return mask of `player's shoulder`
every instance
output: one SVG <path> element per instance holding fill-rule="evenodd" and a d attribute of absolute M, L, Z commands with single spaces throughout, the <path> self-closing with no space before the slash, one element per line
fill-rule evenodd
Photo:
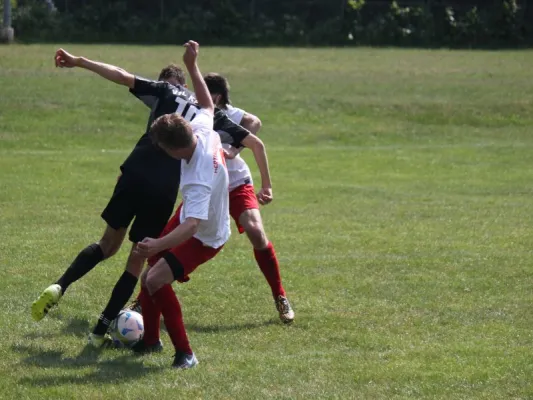
<path fill-rule="evenodd" d="M 243 109 L 238 107 L 233 106 L 232 104 L 228 104 L 227 106 L 226 104 L 226 109 L 228 113 L 235 113 L 239 112 L 243 113 L 247 112 Z"/>
<path fill-rule="evenodd" d="M 212 112 L 206 109 L 200 108 L 196 114 L 194 118 L 191 123 L 191 125 L 193 132 L 207 130 L 212 130 L 214 123 L 214 117 Z"/>
<path fill-rule="evenodd" d="M 196 98 L 193 92 L 181 85 L 173 85 L 167 82 L 165 82 L 168 86 L 168 87 L 171 92 L 175 97 L 179 97 L 188 101 L 189 102 L 194 103 L 196 102 Z"/>
<path fill-rule="evenodd" d="M 193 157 L 193 162 L 189 164 L 189 169 L 196 170 L 210 170 L 213 163 L 214 155 L 218 153 L 222 149 L 218 135 L 213 130 L 206 129 L 199 133 L 194 133 L 197 139 L 195 153 Z"/>
<path fill-rule="evenodd" d="M 229 118 L 233 121 L 237 123 L 241 122 L 246 112 L 245 110 L 237 107 L 235 107 L 230 104 L 228 104 L 224 110 L 224 111 Z"/>

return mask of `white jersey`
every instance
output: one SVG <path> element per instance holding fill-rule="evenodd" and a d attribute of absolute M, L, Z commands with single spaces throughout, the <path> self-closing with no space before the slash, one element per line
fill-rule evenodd
<path fill-rule="evenodd" d="M 231 191 L 237 187 L 246 183 L 253 184 L 251 173 L 249 167 L 241 156 L 237 155 L 234 159 L 227 159 L 226 161 L 229 177 L 229 191 Z M 245 113 L 244 110 L 228 105 L 227 105 L 226 109 L 222 109 L 230 119 L 235 123 L 240 125 Z M 225 143 L 223 148 L 228 148 L 231 146 Z"/>
<path fill-rule="evenodd" d="M 182 160 L 181 165 L 181 175 L 180 190 L 182 194 L 183 202 L 179 221 L 183 222 L 190 217 L 201 219 L 197 232 L 194 236 L 205 245 L 214 248 L 222 246 L 230 237 L 229 199 L 228 186 L 229 182 L 220 137 L 213 129 L 213 116 L 204 110 L 200 110 L 191 124 L 193 133 L 197 138 L 197 145 L 189 162 Z"/>

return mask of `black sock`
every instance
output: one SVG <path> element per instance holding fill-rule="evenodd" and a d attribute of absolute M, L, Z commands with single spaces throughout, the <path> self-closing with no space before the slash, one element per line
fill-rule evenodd
<path fill-rule="evenodd" d="M 138 280 L 139 279 L 126 270 L 124 272 L 117 282 L 114 288 L 110 299 L 102 314 L 100 315 L 99 320 L 93 332 L 95 335 L 103 335 L 106 333 L 110 323 L 116 317 L 126 304 L 132 295 Z"/>
<path fill-rule="evenodd" d="M 96 243 L 88 246 L 81 251 L 69 267 L 56 283 L 61 286 L 63 294 L 70 285 L 82 277 L 90 271 L 100 262 L 104 259 L 104 255 L 100 246 Z"/>

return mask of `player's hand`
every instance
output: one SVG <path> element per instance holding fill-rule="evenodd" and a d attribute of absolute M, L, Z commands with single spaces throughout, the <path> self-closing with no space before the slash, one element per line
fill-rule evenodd
<path fill-rule="evenodd" d="M 184 44 L 185 50 L 183 57 L 183 60 L 186 66 L 194 66 L 196 62 L 198 56 L 199 50 L 199 45 L 196 41 L 189 40 L 188 42 Z"/>
<path fill-rule="evenodd" d="M 146 258 L 148 258 L 164 250 L 160 247 L 158 239 L 150 238 L 144 238 L 142 241 L 137 243 L 135 251 L 140 255 Z"/>
<path fill-rule="evenodd" d="M 75 56 L 74 56 L 63 49 L 61 48 L 55 52 L 55 65 L 56 67 L 65 68 L 72 68 L 77 66 L 80 58 Z"/>
<path fill-rule="evenodd" d="M 270 188 L 261 188 L 259 192 L 258 192 L 256 196 L 258 201 L 261 205 L 266 205 L 273 201 L 272 189 Z"/>
<path fill-rule="evenodd" d="M 225 147 L 223 150 L 225 159 L 235 159 L 236 157 L 240 152 L 240 150 L 232 146 L 231 147 L 227 149 Z"/>

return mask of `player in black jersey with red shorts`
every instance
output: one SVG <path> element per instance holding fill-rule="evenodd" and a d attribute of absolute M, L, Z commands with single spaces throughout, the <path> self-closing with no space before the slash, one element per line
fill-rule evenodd
<path fill-rule="evenodd" d="M 110 323 L 118 314 L 132 295 L 146 259 L 134 251 L 136 243 L 141 241 L 146 237 L 158 237 L 172 214 L 179 188 L 181 161 L 172 158 L 152 143 L 149 130 L 152 121 L 165 114 L 178 113 L 190 122 L 199 110 L 193 93 L 180 84 L 184 81 L 183 72 L 178 68 L 170 68 L 162 77 L 165 81 L 154 81 L 143 79 L 115 66 L 72 55 L 60 48 L 55 55 L 56 67 L 67 68 L 79 67 L 93 72 L 112 82 L 128 87 L 137 97 L 147 96 L 154 101 L 147 129 L 121 167 L 121 173 L 110 200 L 101 216 L 106 221 L 107 226 L 100 240 L 82 250 L 60 278 L 53 284 L 46 288 L 32 305 L 32 317 L 39 322 L 53 306 L 57 304 L 69 286 L 89 272 L 100 262 L 113 256 L 121 247 L 129 227 L 129 240 L 133 243 L 127 262 L 126 269 L 115 285 L 112 295 L 93 332 L 89 336 L 89 343 L 99 348 L 105 341 L 105 333 Z M 230 133 L 233 141 L 239 144 L 250 134 L 247 130 L 232 122 L 220 111 L 214 118 L 215 129 Z"/>

